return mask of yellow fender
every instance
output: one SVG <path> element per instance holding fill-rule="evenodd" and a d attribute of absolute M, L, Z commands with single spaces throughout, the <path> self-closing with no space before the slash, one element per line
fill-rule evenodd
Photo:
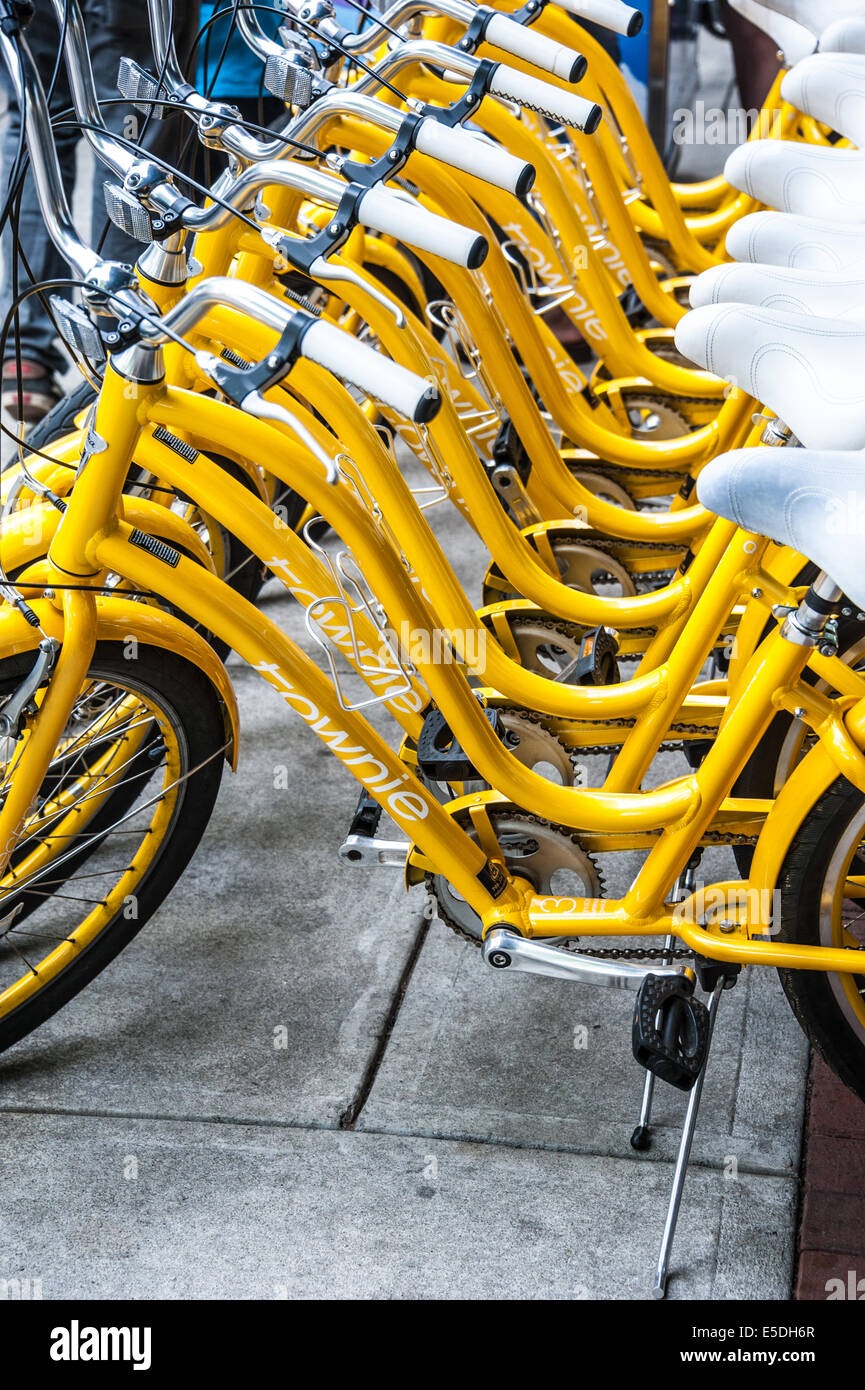
<path fill-rule="evenodd" d="M 760 910 L 749 913 L 748 936 L 760 935 L 769 931 L 769 920 L 762 921 L 764 904 L 769 904 L 784 862 L 801 825 L 819 799 L 839 776 L 838 766 L 821 744 L 817 744 L 797 766 L 777 797 L 765 821 L 756 846 L 749 881 L 749 889 L 761 890 L 749 895 L 751 903 L 760 903 Z"/>
<path fill-rule="evenodd" d="M 13 574 L 45 557 L 62 518 L 62 514 L 50 504 L 37 502 L 10 514 L 4 519 L 0 537 L 0 557 L 5 574 Z M 201 538 L 184 519 L 161 504 L 144 499 L 123 496 L 123 517 L 134 527 L 178 547 L 210 571 L 215 572 L 212 556 Z M 34 583 L 37 576 L 29 575 Z"/>
<path fill-rule="evenodd" d="M 225 667 L 208 643 L 183 621 L 158 608 L 121 598 L 96 596 L 96 641 L 128 642 L 131 637 L 141 644 L 158 647 L 180 655 L 202 671 L 215 689 L 222 709 L 226 740 L 226 759 L 232 768 L 236 769 L 239 737 L 239 715 L 235 693 Z M 31 627 L 18 610 L 7 606 L 0 607 L 0 658 L 36 649 L 43 634 L 62 642 L 64 634 L 63 614 L 49 600 L 39 599 L 29 603 L 39 618 L 40 627 Z"/>

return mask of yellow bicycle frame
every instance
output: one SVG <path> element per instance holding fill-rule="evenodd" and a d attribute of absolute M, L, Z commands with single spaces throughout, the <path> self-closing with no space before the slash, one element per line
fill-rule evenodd
<path fill-rule="evenodd" d="M 85 589 L 63 589 L 64 582 L 98 584 L 106 569 L 183 607 L 199 622 L 229 643 L 283 695 L 415 842 L 422 863 L 447 876 L 489 927 L 504 923 L 528 935 L 608 934 L 645 936 L 671 932 L 709 957 L 802 968 L 854 972 L 862 967 L 859 953 L 838 948 L 798 947 L 758 940 L 768 925 L 758 919 L 741 924 L 733 936 L 690 923 L 664 901 L 676 875 L 709 828 L 730 815 L 753 815 L 755 807 L 730 803 L 729 788 L 779 708 L 800 707 L 821 741 L 794 776 L 814 790 L 840 771 L 865 792 L 865 686 L 837 702 L 819 698 L 800 679 L 810 653 L 773 634 L 755 654 L 714 744 L 700 770 L 656 791 L 625 794 L 571 791 L 547 784 L 548 805 L 555 811 L 567 800 L 569 824 L 578 824 L 586 835 L 661 831 L 635 884 L 621 902 L 564 900 L 536 894 L 497 865 L 484 824 L 496 792 L 465 799 L 479 839 L 468 838 L 451 813 L 463 806 L 442 808 L 360 716 L 342 708 L 329 681 L 280 631 L 201 566 L 181 556 L 171 565 L 133 543 L 131 526 L 119 517 L 124 478 L 145 421 L 173 424 L 188 408 L 195 417 L 190 432 L 212 447 L 231 432 L 247 457 L 268 450 L 277 473 L 296 477 L 303 492 L 325 514 L 336 511 L 390 611 L 399 603 L 412 621 L 427 622 L 430 615 L 396 555 L 370 537 L 371 519 L 326 485 L 319 464 L 302 459 L 280 426 L 263 425 L 213 401 L 156 386 L 132 387 L 108 367 L 93 428 L 110 439 L 105 451 L 87 459 L 52 544 L 48 562 L 58 586 L 56 599 L 37 601 L 41 620 L 62 629 L 62 652 L 15 772 L 14 790 L 0 810 L 0 843 L 8 853 L 70 711 L 96 642 L 99 600 Z M 735 531 L 730 548 L 740 567 L 741 584 L 751 583 L 758 541 Z M 469 756 L 482 741 L 456 713 L 450 692 L 447 715 Z M 779 859 L 763 841 L 774 826 L 771 812 L 764 825 L 756 859 L 763 871 Z M 17 614 L 2 614 L 0 649 L 11 622 L 22 636 Z M 440 684 L 432 670 L 425 672 L 432 694 Z M 468 686 L 464 701 L 475 703 Z"/>

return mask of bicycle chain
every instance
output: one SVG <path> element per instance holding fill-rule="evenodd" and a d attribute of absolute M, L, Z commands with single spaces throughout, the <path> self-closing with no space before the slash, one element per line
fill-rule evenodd
<path fill-rule="evenodd" d="M 641 591 L 668 584 L 677 567 L 672 564 L 668 569 L 652 572 L 634 572 L 618 552 L 624 550 L 654 553 L 664 553 L 676 548 L 669 543 L 644 541 L 614 540 L 589 535 L 585 537 L 579 532 L 573 535 L 572 539 L 578 543 L 604 554 L 609 554 L 625 568 L 635 585 Z M 552 548 L 555 552 L 555 538 Z M 683 554 L 685 548 L 681 547 Z"/>
<path fill-rule="evenodd" d="M 669 951 L 664 948 L 636 948 L 632 950 L 625 948 L 589 948 L 568 940 L 562 948 L 568 952 L 596 958 L 622 960 L 661 960 L 668 963 L 674 960 L 689 958 L 695 953 L 687 948 L 675 948 Z"/>
<path fill-rule="evenodd" d="M 622 477 L 655 479 L 681 483 L 688 475 L 686 471 L 682 472 L 659 469 L 654 469 L 636 465 L 629 466 L 616 464 L 592 458 L 578 461 L 580 466 L 603 475 L 618 475 Z M 571 441 L 562 443 L 562 448 L 565 453 L 569 447 L 578 450 L 579 446 Z"/>
<path fill-rule="evenodd" d="M 613 539 L 597 536 L 590 530 L 586 532 L 576 531 L 551 536 L 551 541 L 554 551 L 556 542 L 569 540 L 592 549 L 615 555 L 617 550 L 633 550 L 654 553 L 663 553 L 672 550 L 681 549 L 684 554 L 685 545 L 678 546 L 671 542 L 656 542 L 641 540 Z"/>
<path fill-rule="evenodd" d="M 621 751 L 621 744 L 594 744 L 589 747 L 568 750 L 572 763 L 581 756 L 596 755 L 614 755 Z M 710 739 L 717 735 L 717 728 L 713 726 L 705 726 L 673 724 L 670 731 Z M 497 707 L 519 714 L 530 722 L 540 725 L 544 724 L 545 716 L 538 712 L 507 705 Z M 620 728 L 631 730 L 635 727 L 635 721 L 626 719 L 604 720 L 605 728 Z M 683 740 L 660 744 L 657 752 L 680 751 Z M 554 735 L 563 746 L 567 748 L 562 739 Z"/>
<path fill-rule="evenodd" d="M 630 574 L 638 593 L 650 592 L 669 583 L 676 570 L 671 570 Z"/>
<path fill-rule="evenodd" d="M 510 615 L 512 622 L 527 617 L 533 625 L 555 634 L 568 636 L 582 641 L 586 630 L 576 624 L 571 624 L 564 620 L 557 622 L 550 619 L 540 617 L 533 613 L 525 614 L 522 610 Z M 655 635 L 655 628 L 631 628 L 627 630 L 629 636 L 642 637 L 649 639 Z M 633 658 L 629 656 L 624 659 L 638 659 L 636 654 Z"/>

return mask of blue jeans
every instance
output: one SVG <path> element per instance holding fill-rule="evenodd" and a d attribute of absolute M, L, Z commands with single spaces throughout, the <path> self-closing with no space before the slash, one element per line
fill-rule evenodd
<path fill-rule="evenodd" d="M 120 57 L 128 56 L 153 72 L 154 66 L 145 0 L 80 0 L 98 99 L 120 99 L 116 84 Z M 18 234 L 35 282 L 69 276 L 69 270 L 46 233 L 29 169 L 22 194 Z M 58 349 L 54 330 L 36 294 L 24 301 L 20 309 L 21 354 L 53 373 L 65 370 L 66 361 Z M 107 219 L 103 189 L 107 171 L 97 164 L 93 185 L 90 243 L 96 246 L 107 223 L 102 253 L 110 259 L 135 262 L 143 246 L 127 237 Z M 25 36 L 46 88 L 53 72 L 59 41 L 59 30 L 50 0 L 40 0 Z M 142 142 L 147 149 L 165 160 L 176 161 L 181 138 L 189 132 L 189 123 L 178 116 L 162 121 L 150 120 Z M 183 62 L 198 28 L 198 0 L 175 0 L 175 36 L 178 55 Z M 102 109 L 107 127 L 131 139 L 139 141 L 147 117 L 127 103 Z M 80 137 L 76 129 L 55 129 L 60 166 L 70 203 L 75 179 L 75 150 Z M 4 176 L 8 180 L 19 141 L 20 113 L 11 92 L 2 152 Z M 8 223 L 3 236 L 3 274 L 0 286 L 0 325 L 12 303 L 12 233 Z M 50 105 L 53 124 L 72 106 L 65 70 L 61 62 Z M 18 292 L 31 283 L 19 258 Z M 14 329 L 6 342 L 5 359 L 14 358 Z M 1 64 L 3 85 L 9 90 L 6 68 Z"/>

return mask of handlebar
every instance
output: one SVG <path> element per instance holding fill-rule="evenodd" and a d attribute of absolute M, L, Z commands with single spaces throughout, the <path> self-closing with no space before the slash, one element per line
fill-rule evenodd
<path fill-rule="evenodd" d="M 367 394 L 375 397 L 415 423 L 425 423 L 432 419 L 441 406 L 441 397 L 434 383 L 401 366 L 374 349 L 359 342 L 349 334 L 301 309 L 288 306 L 261 288 L 227 277 L 212 277 L 193 286 L 178 304 L 146 329 L 146 340 L 155 346 L 175 336 L 187 337 L 210 310 L 226 306 L 266 324 L 281 334 L 291 333 L 293 354 L 305 357 Z"/>
<path fill-rule="evenodd" d="M 559 43 L 532 29 L 525 27 L 506 15 L 494 12 L 490 15 L 483 34 L 484 41 L 562 79 L 572 83 L 578 82 L 586 73 L 587 63 L 583 55 Z"/>
<path fill-rule="evenodd" d="M 367 190 L 359 197 L 355 208 L 357 221 L 385 235 L 390 235 L 421 251 L 427 251 L 470 269 L 477 269 L 486 258 L 488 247 L 485 238 L 453 221 L 428 210 L 408 193 L 377 186 Z M 273 185 L 286 186 L 322 203 L 338 207 L 349 185 L 332 175 L 297 162 L 265 161 L 245 171 L 219 194 L 228 207 L 214 204 L 204 208 L 193 208 L 184 216 L 184 225 L 195 232 L 213 232 L 229 224 L 235 211 L 245 208 L 256 194 Z"/>
<path fill-rule="evenodd" d="M 343 34 L 340 40 L 342 46 L 351 53 L 370 51 L 380 46 L 384 32 L 383 25 L 395 30 L 420 14 L 432 12 L 447 16 L 466 26 L 467 33 L 457 46 L 465 52 L 472 52 L 480 43 L 485 41 L 508 53 L 569 82 L 578 82 L 586 72 L 587 62 L 582 54 L 520 23 L 512 17 L 488 6 L 478 6 L 468 0 L 399 0 L 382 17 L 382 25 L 377 25 L 375 15 L 370 16 L 373 22 L 370 27 L 357 35 Z M 609 5 L 618 4 L 618 0 L 604 0 Z M 639 11 L 628 12 L 641 20 Z M 543 6 L 539 4 L 537 10 L 538 16 Z"/>
<path fill-rule="evenodd" d="M 457 169 L 485 180 L 506 191 L 523 194 L 531 188 L 535 175 L 534 167 L 516 158 L 507 151 L 461 128 L 444 127 L 433 118 L 424 118 L 415 132 L 415 149 Z M 405 113 L 365 95 L 360 89 L 364 84 L 358 82 L 349 90 L 334 88 L 307 110 L 300 113 L 286 130 L 292 137 L 304 141 L 311 139 L 334 117 L 346 115 L 371 123 L 393 133 L 399 132 Z M 453 50 L 444 47 L 444 52 L 456 58 Z M 464 62 L 474 64 L 474 60 L 462 58 Z M 437 52 L 443 47 L 435 45 Z"/>
<path fill-rule="evenodd" d="M 302 352 L 305 357 L 351 383 L 368 395 L 378 398 L 415 423 L 428 423 L 441 407 L 441 398 L 435 384 L 418 376 L 380 353 L 360 343 L 357 339 L 332 325 L 316 320 L 305 332 L 302 343 Z"/>
<path fill-rule="evenodd" d="M 600 123 L 603 114 L 601 106 L 574 93 L 567 92 L 503 64 L 498 64 L 490 82 L 490 93 L 512 100 L 522 107 L 536 112 L 561 124 L 589 134 L 594 133 Z"/>
<path fill-rule="evenodd" d="M 415 140 L 415 147 L 419 152 L 455 169 L 483 180 L 517 196 L 523 196 L 530 191 L 535 179 L 534 167 L 481 137 L 457 127 L 448 127 L 432 118 L 425 118 L 418 129 Z"/>
<path fill-rule="evenodd" d="M 377 24 L 375 15 L 370 16 L 372 23 L 358 34 L 345 36 L 340 42 L 352 53 L 368 52 L 380 46 L 385 32 L 383 25 L 395 30 L 418 15 L 431 12 L 445 15 L 469 27 L 481 8 L 466 0 L 396 0 L 395 4 L 381 15 L 382 25 Z M 641 31 L 643 24 L 642 12 L 618 0 L 556 0 L 557 4 L 577 17 L 592 21 L 624 36 L 633 37 Z M 560 76 L 566 75 L 545 62 L 537 63 L 535 59 L 506 44 L 501 44 L 487 32 L 491 42 Z M 527 30 L 516 21 L 512 21 L 515 27 Z M 536 14 L 540 14 L 543 5 L 539 5 Z M 569 80 L 579 80 L 576 75 Z"/>
<path fill-rule="evenodd" d="M 590 134 L 595 131 L 602 117 L 602 110 L 596 103 L 512 68 L 504 64 L 490 64 L 491 75 L 487 89 L 491 95 L 499 95 L 540 113 L 560 123 Z M 372 73 L 357 81 L 351 91 L 366 91 L 380 81 L 392 79 L 402 68 L 417 64 L 427 64 L 472 80 L 480 65 L 478 59 L 437 42 L 423 39 L 415 39 L 397 44 L 374 66 Z M 506 152 L 497 147 L 497 158 Z"/>
<path fill-rule="evenodd" d="M 413 198 L 376 185 L 365 192 L 357 203 L 358 220 L 375 230 L 395 238 L 419 250 L 428 252 L 470 269 L 476 269 L 483 264 L 488 252 L 488 243 L 483 236 L 426 209 Z"/>
<path fill-rule="evenodd" d="M 620 0 L 555 0 L 558 5 L 579 19 L 584 19 L 627 37 L 632 37 L 640 33 L 643 26 L 643 14 Z"/>

